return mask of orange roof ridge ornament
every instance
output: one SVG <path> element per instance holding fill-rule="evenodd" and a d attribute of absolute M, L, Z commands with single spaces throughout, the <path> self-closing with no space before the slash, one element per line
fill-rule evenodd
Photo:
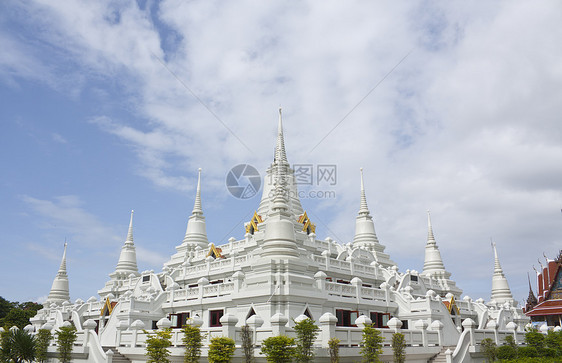
<path fill-rule="evenodd" d="M 253 234 L 254 232 L 259 230 L 258 228 L 258 224 L 263 222 L 262 217 L 256 213 L 258 212 L 256 211 L 253 216 L 249 223 L 246 226 L 246 233 L 248 233 Z"/>
<path fill-rule="evenodd" d="M 315 233 L 315 231 L 316 225 L 312 223 L 307 215 L 306 211 L 297 219 L 298 223 L 302 223 L 303 227 L 302 231 L 308 232 L 306 234 Z"/>
<path fill-rule="evenodd" d="M 112 315 L 111 314 L 114 308 L 117 304 L 117 301 L 113 302 L 112 303 L 109 299 L 109 297 L 107 297 L 103 306 L 100 312 L 100 316 L 108 315 Z M 106 310 L 109 313 L 105 314 Z"/>
<path fill-rule="evenodd" d="M 211 256 L 215 258 L 216 259 L 221 258 L 225 258 L 222 254 L 222 249 L 218 248 L 213 244 L 211 244 L 207 257 Z"/>
<path fill-rule="evenodd" d="M 452 315 L 460 315 L 460 312 L 456 303 L 454 296 L 451 296 L 451 297 L 450 301 L 443 301 L 443 303 L 447 308 L 448 312 Z M 453 308 L 455 309 L 453 312 Z"/>

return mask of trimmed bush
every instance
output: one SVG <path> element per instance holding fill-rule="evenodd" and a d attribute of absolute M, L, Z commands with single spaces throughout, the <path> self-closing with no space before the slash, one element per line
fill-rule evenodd
<path fill-rule="evenodd" d="M 230 362 L 234 354 L 236 348 L 234 340 L 230 338 L 226 337 L 216 337 L 211 339 L 211 343 L 209 347 L 208 358 L 209 363 L 226 363 Z"/>
<path fill-rule="evenodd" d="M 270 337 L 266 339 L 262 342 L 261 353 L 266 356 L 266 361 L 272 363 L 287 363 L 291 362 L 294 355 L 295 350 L 294 346 L 295 342 L 295 338 L 290 338 L 286 336 L 281 335 L 281 336 Z"/>

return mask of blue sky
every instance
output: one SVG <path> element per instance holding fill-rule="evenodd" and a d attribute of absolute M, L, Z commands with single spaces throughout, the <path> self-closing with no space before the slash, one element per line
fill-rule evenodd
<path fill-rule="evenodd" d="M 304 198 L 303 204 L 322 239 L 328 236 L 347 244 L 353 237 L 354 219 L 359 206 L 359 168 L 364 167 L 368 201 L 380 241 L 400 268 L 422 270 L 426 232 L 426 210 L 431 208 L 435 233 L 446 267 L 468 296 L 489 298 L 493 257 L 489 239 L 496 241 L 500 258 L 516 299 L 527 297 L 526 274 L 544 253 L 553 258 L 561 246 L 562 226 L 562 129 L 561 6 L 556 2 L 433 3 L 309 2 L 296 3 L 247 1 L 232 3 L 175 0 L 159 2 L 3 2 L 0 6 L 0 167 L 0 247 L 1 296 L 11 300 L 42 300 L 48 293 L 59 264 L 65 237 L 68 241 L 68 267 L 72 299 L 94 296 L 114 269 L 127 229 L 130 209 L 135 209 L 134 232 L 140 270 L 159 269 L 182 239 L 193 202 L 198 167 L 203 168 L 203 204 L 210 241 L 220 244 L 243 235 L 243 224 L 258 206 L 259 196 L 244 201 L 231 197 L 224 184 L 228 170 L 239 163 L 249 163 L 263 173 L 273 157 L 278 107 L 283 106 L 287 152 L 290 163 L 337 165 L 337 185 L 316 185 L 306 190 L 335 192 L 335 198 Z"/>

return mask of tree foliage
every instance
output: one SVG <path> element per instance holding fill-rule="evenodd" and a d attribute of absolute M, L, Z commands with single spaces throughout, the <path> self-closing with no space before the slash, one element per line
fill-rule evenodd
<path fill-rule="evenodd" d="M 293 355 L 294 357 L 295 347 L 294 349 L 295 339 L 291 338 L 282 335 L 267 338 L 262 342 L 261 353 L 266 356 L 266 361 L 272 363 L 284 363 L 291 362 Z"/>
<path fill-rule="evenodd" d="M 328 343 L 330 358 L 330 362 L 333 363 L 339 363 L 339 345 L 340 341 L 338 338 L 332 337 L 334 338 L 329 339 Z"/>
<path fill-rule="evenodd" d="M 384 338 L 380 336 L 380 331 L 374 328 L 372 325 L 373 324 L 364 326 L 361 344 L 361 348 L 360 352 L 363 357 L 362 362 L 369 363 L 376 362 L 380 362 L 379 356 L 382 352 L 382 345 Z"/>
<path fill-rule="evenodd" d="M 143 331 L 147 334 L 146 345 L 146 354 L 145 354 L 148 358 L 147 363 L 169 363 L 170 350 L 167 348 L 171 346 L 171 328 L 161 330 L 157 331 L 155 335 L 148 334 L 147 330 Z"/>
<path fill-rule="evenodd" d="M 52 338 L 52 335 L 50 331 L 46 329 L 40 329 L 36 336 L 36 358 L 37 362 L 42 363 L 47 361 L 47 355 L 48 347 Z"/>
<path fill-rule="evenodd" d="M 236 348 L 235 346 L 235 342 L 233 339 L 226 337 L 216 337 L 211 339 L 211 343 L 209 347 L 208 358 L 209 363 L 226 363 L 230 362 L 234 354 Z"/>
<path fill-rule="evenodd" d="M 405 339 L 404 335 L 401 333 L 394 333 L 392 337 L 392 347 L 393 351 L 394 363 L 404 363 L 405 361 L 405 350 L 406 346 Z"/>
<path fill-rule="evenodd" d="M 16 326 L 21 329 L 30 323 L 29 319 L 36 315 L 37 311 L 41 309 L 43 305 L 32 302 L 26 302 L 22 303 L 16 302 L 11 302 L 1 297 L 0 298 L 0 326 L 4 327 L 7 331 L 11 326 Z"/>
<path fill-rule="evenodd" d="M 203 338 L 200 328 L 196 326 L 185 325 L 182 330 L 184 335 L 182 340 L 185 346 L 184 363 L 194 363 L 198 362 L 201 355 L 202 340 Z"/>
<path fill-rule="evenodd" d="M 314 348 L 313 346 L 319 331 L 319 327 L 315 324 L 314 320 L 308 318 L 302 320 L 295 324 L 294 329 L 297 336 L 296 340 L 295 357 L 297 362 L 302 363 L 306 363 L 314 361 Z"/>
<path fill-rule="evenodd" d="M 242 345 L 245 361 L 247 363 L 252 363 L 254 360 L 254 346 L 252 336 L 252 332 L 251 328 L 247 325 L 243 325 L 241 329 L 241 335 Z"/>
<path fill-rule="evenodd" d="M 59 357 L 60 363 L 69 363 L 71 360 L 71 355 L 73 348 L 74 343 L 77 339 L 76 328 L 73 326 L 62 326 L 55 332 L 56 338 L 57 350 Z"/>

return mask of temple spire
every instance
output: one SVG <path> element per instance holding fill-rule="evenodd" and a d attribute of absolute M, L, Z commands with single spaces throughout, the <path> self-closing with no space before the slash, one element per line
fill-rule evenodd
<path fill-rule="evenodd" d="M 491 300 L 497 303 L 503 303 L 508 302 L 514 305 L 518 304 L 513 298 L 512 294 L 509 287 L 508 282 L 503 272 L 498 256 L 496 245 L 493 241 L 492 246 L 494 253 L 494 272 L 492 280 L 492 287 Z"/>
<path fill-rule="evenodd" d="M 69 283 L 66 268 L 66 255 L 67 245 L 66 241 L 65 241 L 63 254 L 59 269 L 56 275 L 46 302 L 51 303 L 60 303 L 70 300 L 69 289 Z"/>
<path fill-rule="evenodd" d="M 431 274 L 437 277 L 443 277 L 447 279 L 450 277 L 450 273 L 446 271 L 443 263 L 442 258 L 435 239 L 432 226 L 430 211 L 428 209 L 427 213 L 428 223 L 428 234 L 427 241 L 425 249 L 425 256 L 424 263 L 423 274 Z"/>
<path fill-rule="evenodd" d="M 132 273 L 138 276 L 138 271 L 136 255 L 136 249 L 134 245 L 133 238 L 133 220 L 134 210 L 131 210 L 131 213 L 129 226 L 126 241 L 122 247 L 116 269 L 110 276 L 113 279 L 117 278 L 123 279 L 127 278 Z"/>
<path fill-rule="evenodd" d="M 285 168 L 281 168 L 279 164 L 276 169 L 274 187 L 274 194 L 273 203 L 271 207 L 271 211 L 279 211 L 283 214 L 287 214 L 289 208 L 288 203 L 286 186 L 287 182 L 287 176 L 285 173 Z"/>
<path fill-rule="evenodd" d="M 359 214 L 362 215 L 369 215 L 369 210 L 367 204 L 365 191 L 364 184 L 363 172 L 363 168 L 360 168 L 361 184 L 361 188 L 360 207 Z"/>
<path fill-rule="evenodd" d="M 192 214 L 196 215 L 194 214 L 202 215 L 203 213 L 201 199 L 201 168 L 199 168 L 198 171 L 198 180 L 197 184 L 195 201 L 194 206 L 192 213 Z"/>
<path fill-rule="evenodd" d="M 288 168 L 278 161 L 283 161 L 278 142 L 276 155 L 277 167 L 274 168 L 274 186 L 272 190 L 273 194 L 267 219 L 265 221 L 265 231 L 261 255 L 262 257 L 277 258 L 298 258 L 299 255 L 295 237 L 295 225 L 293 220 L 291 214 L 287 189 L 288 175 L 287 176 Z"/>
<path fill-rule="evenodd" d="M 275 153 L 275 162 L 279 165 L 284 164 L 288 164 L 285 147 L 284 142 L 283 128 L 282 121 L 282 110 L 280 106 L 279 111 L 278 132 Z"/>
<path fill-rule="evenodd" d="M 64 249 L 62 258 L 58 273 L 59 275 L 63 274 L 65 275 L 67 274 L 66 267 L 66 259 L 67 243 L 65 239 Z"/>
<path fill-rule="evenodd" d="M 503 271 L 499 260 L 495 242 L 492 242 L 492 245 L 494 253 L 494 274 L 501 274 L 503 277 Z"/>
<path fill-rule="evenodd" d="M 191 215 L 189 218 L 184 238 L 181 246 L 186 246 L 188 245 L 194 247 L 199 246 L 202 248 L 207 248 L 209 243 L 206 232 L 206 225 L 205 218 L 203 214 L 201 199 L 201 167 L 198 170 L 198 179 L 194 207 Z"/>
<path fill-rule="evenodd" d="M 133 218 L 134 210 L 131 210 L 130 222 L 129 225 L 126 241 L 126 243 L 133 243 Z"/>
<path fill-rule="evenodd" d="M 395 266 L 394 262 L 390 260 L 390 256 L 384 252 L 385 246 L 379 243 L 375 230 L 373 219 L 369 211 L 367 204 L 366 197 L 363 174 L 363 169 L 360 167 L 360 208 L 356 218 L 355 233 L 352 244 L 353 248 L 363 248 L 371 252 L 378 263 L 385 267 Z"/>
<path fill-rule="evenodd" d="M 436 243 L 432 227 L 430 211 L 428 209 L 427 213 L 428 223 L 428 238 L 427 242 L 428 244 L 433 243 L 431 244 L 436 244 Z"/>
<path fill-rule="evenodd" d="M 282 115 L 282 108 L 279 109 L 278 127 L 273 162 L 267 170 L 263 186 L 262 197 L 256 213 L 264 219 L 266 219 L 272 207 L 274 191 L 275 187 L 274 183 L 276 179 L 277 169 L 282 169 L 281 171 L 285 179 L 285 183 L 284 187 L 287 195 L 286 197 L 289 209 L 289 213 L 297 217 L 303 215 L 304 211 L 300 202 L 296 180 L 294 172 L 291 168 L 288 161 L 284 141 L 284 135 Z"/>

